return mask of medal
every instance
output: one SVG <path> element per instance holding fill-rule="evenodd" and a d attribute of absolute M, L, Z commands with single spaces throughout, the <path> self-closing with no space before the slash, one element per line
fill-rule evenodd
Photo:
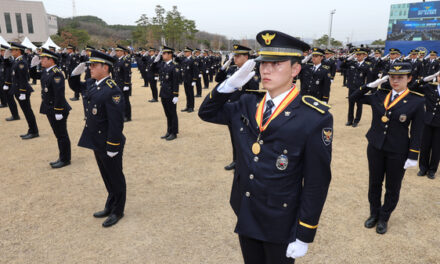
<path fill-rule="evenodd" d="M 410 92 L 409 89 L 406 89 L 406 90 L 390 103 L 390 100 L 392 92 L 389 92 L 384 101 L 384 106 L 385 110 L 387 111 L 397 104 L 397 103 L 405 98 L 409 93 Z M 390 120 L 389 119 L 386 115 L 386 111 L 385 113 L 381 118 L 382 123 L 386 123 Z M 405 103 L 405 100 L 404 101 Z"/>
<path fill-rule="evenodd" d="M 385 123 L 389 121 L 389 119 L 385 114 L 384 117 L 383 115 L 381 119 L 383 123 Z"/>
<path fill-rule="evenodd" d="M 261 147 L 259 143 L 257 142 L 255 142 L 252 146 L 252 152 L 256 155 L 258 155 L 260 153 Z"/>

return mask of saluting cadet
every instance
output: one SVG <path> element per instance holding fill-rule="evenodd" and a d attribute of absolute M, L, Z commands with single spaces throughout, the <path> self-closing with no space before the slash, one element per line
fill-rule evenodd
<path fill-rule="evenodd" d="M 201 61 L 202 64 L 201 65 L 202 72 L 204 85 L 204 88 L 207 89 L 209 88 L 209 75 L 210 71 L 211 63 L 210 59 L 208 55 L 208 51 L 204 50 L 202 54 Z"/>
<path fill-rule="evenodd" d="M 5 84 L 6 76 L 6 70 L 5 64 L 6 59 L 4 57 L 5 49 L 6 51 L 7 47 L 3 45 L 0 45 L 0 108 L 4 108 L 8 106 L 7 100 L 8 102 L 7 95 L 7 90 L 4 90 L 3 88 Z"/>
<path fill-rule="evenodd" d="M 333 120 L 327 105 L 310 96 L 302 97 L 292 81 L 301 69 L 300 61 L 303 51 L 309 49 L 308 44 L 281 32 L 273 31 L 262 31 L 256 37 L 261 46 L 259 61 L 263 87 L 268 91 L 261 101 L 254 95 L 244 94 L 237 102 L 227 103 L 233 93 L 253 78 L 255 62 L 250 59 L 230 77 L 211 91 L 202 104 L 199 111 L 200 118 L 205 121 L 225 125 L 230 124 L 237 141 L 237 162 L 235 170 L 230 203 L 237 217 L 237 223 L 235 231 L 239 236 L 244 262 L 249 264 L 272 263 L 294 263 L 294 259 L 305 255 L 308 249 L 308 243 L 313 242 L 317 229 L 319 220 L 326 198 L 331 177 L 330 167 L 333 130 Z"/>
<path fill-rule="evenodd" d="M 409 58 L 404 62 L 408 62 L 411 64 L 412 68 L 412 79 L 408 86 L 411 90 L 417 89 L 418 84 L 417 83 L 417 82 L 421 76 L 423 69 L 422 64 L 418 59 L 417 57 L 419 52 L 415 49 L 413 49 L 410 52 L 410 54 Z"/>
<path fill-rule="evenodd" d="M 124 98 L 125 107 L 124 112 L 125 115 L 124 120 L 126 122 L 131 121 L 131 107 L 130 98 L 131 91 L 130 93 L 131 79 L 131 64 L 129 59 L 124 53 L 129 51 L 126 48 L 118 44 L 115 49 L 116 53 L 116 57 L 118 58 L 117 62 L 115 63 L 113 73 L 114 79 L 118 87 L 122 87 Z"/>
<path fill-rule="evenodd" d="M 125 138 L 123 134 L 124 118 L 124 98 L 122 92 L 114 81 L 110 78 L 111 68 L 117 60 L 114 57 L 92 49 L 89 61 L 90 61 L 91 79 L 87 80 L 84 94 L 86 106 L 86 120 L 84 129 L 78 144 L 81 147 L 92 149 L 108 193 L 107 200 L 105 204 L 104 210 L 94 213 L 94 217 L 100 218 L 108 217 L 103 223 L 103 227 L 109 227 L 115 224 L 123 217 L 126 199 L 126 184 L 122 164 L 123 151 L 125 143 Z"/>
<path fill-rule="evenodd" d="M 349 98 L 351 94 L 358 90 L 364 85 L 375 79 L 372 75 L 373 69 L 371 62 L 366 61 L 368 54 L 366 48 L 356 48 L 353 55 L 351 55 L 348 59 L 344 60 L 342 64 L 348 70 L 346 71 L 347 77 L 347 86 L 349 90 L 348 93 Z M 356 127 L 360 121 L 362 114 L 362 104 L 349 99 L 349 104 L 348 115 L 346 126 L 351 126 Z M 354 117 L 354 111 L 355 103 L 357 107 L 356 111 L 356 115 Z"/>
<path fill-rule="evenodd" d="M 301 71 L 299 75 L 299 78 L 301 82 L 301 95 L 310 95 L 322 101 L 327 102 L 329 101 L 330 92 L 331 78 L 330 67 L 327 65 L 323 65 L 322 61 L 324 57 L 324 50 L 317 48 L 312 48 L 312 59 L 313 65 L 305 64 L 301 65 Z"/>
<path fill-rule="evenodd" d="M 195 61 L 192 56 L 193 49 L 189 48 L 190 47 L 185 47 L 184 52 L 184 58 L 178 57 L 176 58 L 176 62 L 179 63 L 183 76 L 183 82 L 185 91 L 186 99 L 186 107 L 180 111 L 190 113 L 194 111 L 194 88 L 196 84 L 198 73 L 199 71 Z"/>
<path fill-rule="evenodd" d="M 176 105 L 178 101 L 179 89 L 179 80 L 180 72 L 176 64 L 172 61 L 174 49 L 164 45 L 161 51 L 155 59 L 153 66 L 154 70 L 159 72 L 159 76 L 161 87 L 159 96 L 160 96 L 164 110 L 167 120 L 167 133 L 160 138 L 165 139 L 168 141 L 173 140 L 177 138 L 178 130 L 178 118 L 176 109 Z"/>
<path fill-rule="evenodd" d="M 435 74 L 427 77 L 422 81 L 429 83 L 422 85 L 422 89 L 425 99 L 425 104 L 424 125 L 421 144 L 419 164 L 420 170 L 417 175 L 420 176 L 426 176 L 430 179 L 434 179 L 436 171 L 437 171 L 440 159 L 440 86 L 438 82 L 438 77 L 440 73 L 439 71 Z M 430 82 L 435 79 L 437 77 L 437 82 Z"/>
<path fill-rule="evenodd" d="M 195 97 L 201 97 L 202 95 L 202 88 L 201 81 L 203 68 L 203 64 L 202 59 L 200 55 L 201 51 L 200 49 L 196 49 L 194 52 L 194 56 L 195 64 L 197 65 L 198 69 L 198 73 L 196 81 L 196 93 Z"/>
<path fill-rule="evenodd" d="M 417 166 L 418 157 L 423 126 L 424 101 L 422 96 L 412 93 L 408 88 L 408 84 L 411 80 L 411 63 L 395 62 L 388 71 L 388 75 L 360 88 L 350 96 L 351 100 L 371 105 L 372 111 L 372 119 L 371 126 L 366 136 L 368 140 L 367 154 L 369 166 L 369 183 L 368 198 L 370 206 L 370 216 L 365 222 L 365 228 L 371 228 L 376 227 L 377 234 L 383 234 L 387 232 L 387 224 L 391 214 L 396 207 L 398 203 L 402 180 L 407 168 Z M 366 94 L 389 79 L 392 89 L 379 89 L 371 94 Z M 386 188 L 383 205 L 381 202 L 382 186 L 384 179 Z"/>
<path fill-rule="evenodd" d="M 215 78 L 215 82 L 221 83 L 231 76 L 250 59 L 250 53 L 251 49 L 247 47 L 237 44 L 233 45 L 233 52 L 218 72 Z M 243 94 L 248 93 L 245 91 L 249 90 L 254 91 L 259 90 L 259 85 L 258 78 L 256 75 L 240 88 L 232 93 L 228 100 L 229 102 L 233 102 L 238 101 Z M 236 159 L 236 152 L 234 138 L 234 134 L 230 125 L 228 125 L 229 130 L 231 139 L 233 154 L 233 160 L 229 165 L 225 166 L 225 170 L 230 170 L 235 169 Z M 233 59 L 234 65 L 230 66 Z"/>
<path fill-rule="evenodd" d="M 335 53 L 333 50 L 327 49 L 325 51 L 325 58 L 322 62 L 323 65 L 326 65 L 330 67 L 329 71 L 331 74 L 331 80 L 333 83 L 334 77 L 335 79 L 336 71 L 337 67 L 336 62 L 334 58 Z"/>
<path fill-rule="evenodd" d="M 67 49 L 66 66 L 66 77 L 68 80 L 68 82 L 70 89 L 74 91 L 74 97 L 69 99 L 72 101 L 76 101 L 79 100 L 80 93 L 81 87 L 77 87 L 78 81 L 79 80 L 81 76 L 80 75 L 72 76 L 71 75 L 73 70 L 79 65 L 80 61 L 81 60 L 79 55 L 75 53 L 76 49 L 76 47 L 70 44 L 69 44 L 66 49 Z"/>
<path fill-rule="evenodd" d="M 26 47 L 18 43 L 11 42 L 10 47 L 12 55 L 15 59 L 12 66 L 12 70 L 10 82 L 11 86 L 9 93 L 15 95 L 24 114 L 28 125 L 28 130 L 26 134 L 20 135 L 21 139 L 31 139 L 39 136 L 38 129 L 35 117 L 31 107 L 30 98 L 31 93 L 34 91 L 29 83 L 29 72 L 27 62 L 23 57 L 23 54 Z"/>
<path fill-rule="evenodd" d="M 434 74 L 440 70 L 440 63 L 437 59 L 437 52 L 435 51 L 431 51 L 429 55 L 429 59 L 426 60 L 424 67 L 423 73 L 423 77 L 426 77 L 431 75 Z"/>
<path fill-rule="evenodd" d="M 65 81 L 63 72 L 55 65 L 59 58 L 57 54 L 42 47 L 42 53 L 39 55 L 41 59 L 41 64 L 44 69 L 41 77 L 42 101 L 40 109 L 40 113 L 46 115 L 53 131 L 57 139 L 59 151 L 59 156 L 57 161 L 49 163 L 52 168 L 60 168 L 69 165 L 71 160 L 71 146 L 67 128 L 67 119 L 71 108 L 65 98 Z"/>
<path fill-rule="evenodd" d="M 149 102 L 153 103 L 154 102 L 158 102 L 158 94 L 157 85 L 158 75 L 154 70 L 152 66 L 155 58 L 155 53 L 156 49 L 152 47 L 149 47 L 148 52 L 148 56 L 144 56 L 145 64 L 145 70 L 147 75 L 147 79 L 152 92 L 152 97 L 154 97 L 147 102 Z"/>

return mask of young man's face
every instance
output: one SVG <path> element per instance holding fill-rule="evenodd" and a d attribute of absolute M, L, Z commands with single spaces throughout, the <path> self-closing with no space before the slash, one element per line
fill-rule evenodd
<path fill-rule="evenodd" d="M 191 51 L 185 51 L 184 54 L 185 57 L 187 57 L 191 56 Z"/>
<path fill-rule="evenodd" d="M 11 55 L 15 58 L 19 57 L 20 55 L 21 57 L 21 51 L 17 49 L 12 49 L 11 51 Z"/>
<path fill-rule="evenodd" d="M 431 60 L 435 60 L 437 57 L 437 55 L 435 54 L 430 54 L 430 58 Z"/>
<path fill-rule="evenodd" d="M 73 49 L 68 48 L 67 51 L 68 55 L 69 54 L 73 53 Z"/>
<path fill-rule="evenodd" d="M 162 57 L 164 61 L 168 61 L 172 59 L 172 53 L 168 52 L 166 52 L 162 54 Z"/>
<path fill-rule="evenodd" d="M 117 50 L 116 53 L 116 55 L 118 58 L 124 55 L 124 52 L 120 50 Z"/>
<path fill-rule="evenodd" d="M 333 55 L 334 54 L 326 53 L 325 55 L 326 59 L 328 59 L 332 57 Z"/>
<path fill-rule="evenodd" d="M 312 55 L 312 61 L 314 65 L 318 65 L 322 62 L 323 56 L 319 55 Z"/>
<path fill-rule="evenodd" d="M 382 57 L 381 56 L 381 53 L 375 53 L 375 57 L 378 58 Z"/>
<path fill-rule="evenodd" d="M 278 89 L 282 89 L 288 86 L 291 86 L 293 78 L 298 75 L 301 69 L 301 65 L 299 63 L 295 63 L 292 65 L 290 60 L 286 61 L 280 62 L 260 62 L 260 71 L 263 87 L 269 91 L 274 91 Z"/>
<path fill-rule="evenodd" d="M 48 68 L 54 65 L 54 64 L 53 60 L 48 58 L 49 57 L 40 57 L 41 66 L 44 68 Z"/>
<path fill-rule="evenodd" d="M 109 66 L 101 63 L 91 63 L 90 66 L 91 77 L 96 80 L 100 80 L 105 77 L 108 76 L 109 72 Z"/>
<path fill-rule="evenodd" d="M 248 56 L 247 55 L 239 54 L 235 54 L 234 57 L 234 61 L 237 66 L 240 67 L 248 60 Z"/>
<path fill-rule="evenodd" d="M 360 54 L 356 54 L 356 55 L 358 62 L 362 62 L 366 57 L 367 55 L 362 53 Z"/>
<path fill-rule="evenodd" d="M 393 60 L 397 59 L 397 58 L 401 55 L 397 53 L 394 53 L 390 54 L 390 59 Z"/>

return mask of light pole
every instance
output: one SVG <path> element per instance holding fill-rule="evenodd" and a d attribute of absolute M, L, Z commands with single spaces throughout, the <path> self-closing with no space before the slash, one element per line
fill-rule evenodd
<path fill-rule="evenodd" d="M 336 10 L 337 9 L 334 9 L 330 11 L 330 17 L 329 30 L 328 39 L 327 48 L 330 48 L 331 46 L 331 39 L 332 25 L 333 15 L 335 14 Z"/>

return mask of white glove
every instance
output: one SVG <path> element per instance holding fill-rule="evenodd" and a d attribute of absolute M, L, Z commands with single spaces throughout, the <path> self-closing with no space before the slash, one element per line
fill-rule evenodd
<path fill-rule="evenodd" d="M 79 65 L 75 67 L 71 74 L 71 77 L 75 76 L 80 75 L 86 71 L 87 67 L 86 63 L 85 62 L 81 62 L 83 63 L 77 64 Z"/>
<path fill-rule="evenodd" d="M 206 73 L 209 73 L 209 70 L 206 70 Z"/>
<path fill-rule="evenodd" d="M 20 100 L 26 100 L 26 94 L 20 94 L 19 99 Z"/>
<path fill-rule="evenodd" d="M 255 75 L 255 71 L 253 71 L 256 63 L 252 58 L 251 60 L 249 60 L 231 76 L 222 83 L 217 89 L 220 93 L 231 93 L 233 92 L 244 85 Z"/>
<path fill-rule="evenodd" d="M 4 85 L 3 88 L 3 90 L 7 91 L 8 89 L 9 91 L 9 86 L 8 85 Z"/>
<path fill-rule="evenodd" d="M 378 79 L 375 81 L 367 84 L 367 87 L 372 88 L 376 88 L 383 83 L 385 83 L 389 78 L 389 77 L 387 74 L 386 76 L 380 79 Z"/>
<path fill-rule="evenodd" d="M 381 58 L 381 60 L 387 60 L 385 59 L 389 58 L 390 54 L 387 54 L 387 55 Z"/>
<path fill-rule="evenodd" d="M 356 55 L 357 54 L 353 54 L 349 57 L 348 58 L 347 60 L 350 61 L 354 60 Z"/>
<path fill-rule="evenodd" d="M 196 82 L 192 82 L 191 85 L 192 86 L 194 87 L 196 84 Z"/>
<path fill-rule="evenodd" d="M 308 249 L 308 243 L 302 242 L 301 240 L 297 239 L 293 242 L 288 245 L 286 252 L 286 257 L 294 258 L 294 259 L 302 257 L 307 253 Z"/>
<path fill-rule="evenodd" d="M 233 56 L 230 55 L 229 59 L 227 59 L 229 60 L 225 62 L 221 68 L 222 70 L 226 70 L 224 69 L 228 68 L 232 61 L 233 57 Z"/>
<path fill-rule="evenodd" d="M 158 55 L 155 57 L 154 61 L 155 63 L 159 61 L 162 55 L 162 51 L 160 51 Z"/>
<path fill-rule="evenodd" d="M 159 80 L 159 77 L 157 76 L 153 78 L 155 79 L 153 80 Z"/>
<path fill-rule="evenodd" d="M 63 119 L 63 115 L 61 114 L 55 114 L 56 121 L 57 119 L 58 121 Z"/>
<path fill-rule="evenodd" d="M 405 163 L 404 168 L 405 170 L 411 167 L 413 167 L 417 166 L 417 160 L 407 159 Z"/>
<path fill-rule="evenodd" d="M 184 55 L 184 54 L 183 50 L 182 52 L 180 52 L 177 56 L 179 57 Z"/>
<path fill-rule="evenodd" d="M 202 74 L 199 74 L 199 78 L 202 78 Z"/>
<path fill-rule="evenodd" d="M 307 63 L 311 58 L 312 56 L 312 54 L 310 54 L 304 58 L 301 62 L 303 64 Z"/>
<path fill-rule="evenodd" d="M 432 80 L 433 80 L 440 75 L 440 71 L 432 75 L 428 76 L 424 78 L 423 79 L 424 82 L 428 82 Z"/>
<path fill-rule="evenodd" d="M 87 54 L 86 50 L 82 50 L 80 54 L 82 56 L 86 56 Z"/>
<path fill-rule="evenodd" d="M 411 54 L 408 55 L 403 59 L 408 60 L 410 58 Z"/>
<path fill-rule="evenodd" d="M 178 97 L 173 97 L 172 101 L 174 103 L 172 104 L 177 104 L 178 100 Z"/>
<path fill-rule="evenodd" d="M 107 155 L 112 158 L 118 154 L 118 152 L 111 152 L 107 151 Z"/>
<path fill-rule="evenodd" d="M 383 74 L 384 73 L 379 73 L 378 76 L 378 78 L 382 78 Z"/>
<path fill-rule="evenodd" d="M 429 54 L 423 59 L 426 60 L 430 58 L 430 54 Z"/>
<path fill-rule="evenodd" d="M 124 86 L 123 89 L 123 91 L 129 91 L 129 86 Z"/>

